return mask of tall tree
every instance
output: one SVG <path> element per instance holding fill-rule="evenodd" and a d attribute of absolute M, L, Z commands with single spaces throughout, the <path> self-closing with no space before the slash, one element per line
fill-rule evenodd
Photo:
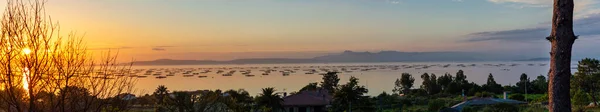
<path fill-rule="evenodd" d="M 156 102 L 159 107 L 158 107 L 156 111 L 161 112 L 167 111 L 168 102 L 169 96 L 169 92 L 167 88 L 163 85 L 159 85 L 153 94 L 156 98 L 157 102 Z"/>
<path fill-rule="evenodd" d="M 469 83 L 466 79 L 468 77 L 464 74 L 463 70 L 460 70 L 456 73 L 455 80 L 454 79 L 455 83 L 458 83 L 456 84 L 460 86 L 459 87 L 463 88 L 467 88 L 467 87 Z"/>
<path fill-rule="evenodd" d="M 523 73 L 520 77 L 520 81 L 516 83 L 516 85 L 518 88 L 517 92 L 522 93 L 528 93 L 532 92 L 532 85 L 530 81 L 530 78 L 526 75 L 528 74 Z"/>
<path fill-rule="evenodd" d="M 503 88 L 502 87 L 501 85 L 496 82 L 492 74 L 490 73 L 488 76 L 487 82 L 483 87 L 486 91 L 494 93 L 501 93 Z"/>
<path fill-rule="evenodd" d="M 368 89 L 363 86 L 358 85 L 358 79 L 354 77 L 350 77 L 349 81 L 347 84 L 341 85 L 335 93 L 333 97 L 333 103 L 332 105 L 333 111 L 338 112 L 357 110 L 360 111 L 374 111 L 368 108 L 373 106 L 372 105 L 368 105 L 369 103 L 368 104 L 369 97 L 364 95 L 368 92 Z"/>
<path fill-rule="evenodd" d="M 590 96 L 596 105 L 597 105 L 597 93 L 599 87 L 600 89 L 600 61 L 599 61 L 595 59 L 586 58 L 586 59 L 581 60 L 578 65 L 577 72 L 575 72 L 574 78 L 572 83 L 574 86 L 574 88 L 578 89 L 590 95 Z"/>
<path fill-rule="evenodd" d="M 409 91 L 413 86 L 415 80 L 413 76 L 412 78 L 412 75 L 408 73 L 402 73 L 401 78 L 402 79 L 397 79 L 395 83 L 395 87 L 393 91 L 398 93 L 401 94 L 405 94 L 409 93 Z"/>
<path fill-rule="evenodd" d="M 282 109 L 283 109 L 282 102 L 283 104 L 283 100 L 279 94 L 277 94 L 275 89 L 271 87 L 267 88 L 263 88 L 262 91 L 262 92 L 257 98 L 257 102 L 256 100 L 257 105 L 258 105 L 267 109 L 267 111 L 278 111 Z"/>
<path fill-rule="evenodd" d="M 440 93 L 441 89 L 441 87 L 438 82 L 437 77 L 436 75 L 432 73 L 430 76 L 431 85 L 432 89 L 431 90 L 431 94 L 435 94 Z"/>
<path fill-rule="evenodd" d="M 445 91 L 447 90 L 448 86 L 453 80 L 453 76 L 447 73 L 445 74 L 444 75 L 439 77 L 438 80 L 437 79 L 439 85 L 440 85 L 442 90 Z"/>
<path fill-rule="evenodd" d="M 540 94 L 547 93 L 548 87 L 548 83 L 545 76 L 541 75 L 538 75 L 536 79 L 532 81 L 533 89 L 534 87 L 534 92 Z"/>
<path fill-rule="evenodd" d="M 321 87 L 329 91 L 329 93 L 334 93 L 340 79 L 338 77 L 337 72 L 328 72 L 328 73 L 323 75 L 322 80 L 323 78 L 323 82 L 321 82 Z"/>
<path fill-rule="evenodd" d="M 242 89 L 238 89 L 240 90 L 229 90 L 225 92 L 225 93 L 229 95 L 230 98 L 234 101 L 236 105 L 233 109 L 237 112 L 240 111 L 240 112 L 245 111 L 251 111 L 252 103 L 253 103 L 253 99 L 246 90 Z"/>
<path fill-rule="evenodd" d="M 423 80 L 421 85 L 420 87 L 426 91 L 427 91 L 428 94 L 432 94 L 430 92 L 432 87 L 429 86 L 431 86 L 431 82 L 430 77 L 428 73 L 425 73 L 421 75 L 422 80 Z"/>
<path fill-rule="evenodd" d="M 173 99 L 174 108 L 175 106 L 179 112 L 187 112 L 194 111 L 193 106 L 194 100 L 192 99 L 192 95 L 187 92 L 181 91 L 177 91 L 173 92 L 173 94 L 174 98 Z"/>
<path fill-rule="evenodd" d="M 570 92 L 571 62 L 571 56 L 572 48 L 573 44 L 577 37 L 575 35 L 573 31 L 573 14 L 574 4 L 573 0 L 554 0 L 552 22 L 552 30 L 549 37 L 545 38 L 551 43 L 550 61 L 549 80 L 549 88 L 548 92 L 549 96 L 549 108 L 550 112 L 570 112 L 571 110 Z"/>
<path fill-rule="evenodd" d="M 428 73 L 424 73 L 421 77 L 423 80 L 421 87 L 423 89 L 430 95 L 431 95 L 439 93 L 439 88 L 437 82 L 437 77 L 433 74 L 429 75 Z"/>

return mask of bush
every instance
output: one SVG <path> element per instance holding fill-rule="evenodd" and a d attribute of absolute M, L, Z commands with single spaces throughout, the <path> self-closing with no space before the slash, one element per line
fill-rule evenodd
<path fill-rule="evenodd" d="M 499 103 L 501 104 L 496 104 L 488 106 L 486 106 L 483 110 L 483 112 L 517 112 L 519 111 L 519 107 L 516 105 L 504 103 Z"/>
<path fill-rule="evenodd" d="M 486 91 L 482 92 L 479 92 L 475 93 L 475 96 L 478 97 L 490 97 L 494 96 L 493 93 L 485 92 Z"/>
<path fill-rule="evenodd" d="M 521 94 L 514 94 L 510 96 L 509 95 L 509 99 L 517 100 L 521 101 L 525 101 L 525 96 L 524 96 Z"/>
<path fill-rule="evenodd" d="M 446 106 L 446 102 L 443 100 L 435 99 L 437 100 L 431 100 L 428 104 L 428 110 L 431 111 L 438 111 Z"/>

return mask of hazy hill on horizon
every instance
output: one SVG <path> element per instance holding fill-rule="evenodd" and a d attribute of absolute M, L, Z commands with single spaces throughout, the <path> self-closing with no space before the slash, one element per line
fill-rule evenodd
<path fill-rule="evenodd" d="M 161 59 L 150 61 L 135 61 L 134 65 L 192 65 L 215 64 L 267 64 L 290 63 L 326 63 L 359 62 L 448 62 L 453 61 L 457 62 L 476 61 L 510 61 L 515 59 L 502 58 L 498 56 L 494 56 L 489 54 L 470 52 L 410 52 L 388 51 L 382 51 L 374 53 L 370 52 L 365 52 L 343 51 L 345 52 L 315 57 L 313 58 L 298 59 L 288 58 L 256 58 L 238 59 L 225 61 L 207 60 L 185 60 L 165 59 Z M 524 59 L 516 59 L 520 61 Z"/>

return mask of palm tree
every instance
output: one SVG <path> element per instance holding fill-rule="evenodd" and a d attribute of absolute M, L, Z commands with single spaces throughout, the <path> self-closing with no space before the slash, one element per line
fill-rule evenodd
<path fill-rule="evenodd" d="M 267 111 L 275 111 L 283 108 L 282 104 L 283 102 L 283 100 L 280 95 L 277 94 L 275 89 L 271 87 L 267 88 L 263 88 L 262 90 L 262 93 L 257 97 L 256 102 L 258 106 L 266 108 Z"/>
<path fill-rule="evenodd" d="M 167 106 L 166 101 L 167 101 L 169 92 L 167 88 L 163 85 L 159 85 L 153 94 L 153 96 L 155 96 L 157 100 L 157 102 L 156 102 L 159 106 L 158 110 L 156 111 L 166 111 L 165 105 L 166 106 Z"/>
<path fill-rule="evenodd" d="M 570 92 L 571 62 L 571 56 L 572 48 L 573 44 L 577 37 L 575 35 L 573 31 L 573 18 L 574 0 L 554 0 L 553 14 L 552 19 L 552 30 L 550 36 L 546 38 L 551 42 L 550 62 L 549 79 L 549 87 L 548 91 L 549 97 L 549 108 L 550 112 L 571 112 Z"/>

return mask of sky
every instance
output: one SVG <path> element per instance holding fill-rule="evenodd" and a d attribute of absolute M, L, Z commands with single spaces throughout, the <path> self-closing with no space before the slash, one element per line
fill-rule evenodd
<path fill-rule="evenodd" d="M 128 60 L 183 59 L 208 60 L 227 60 L 245 58 L 307 58 L 341 52 L 345 50 L 378 52 L 384 50 L 415 52 L 454 51 L 525 55 L 531 57 L 547 57 L 551 45 L 544 38 L 550 34 L 550 21 L 552 14 L 552 0 L 76 0 L 49 0 L 46 5 L 46 10 L 53 20 L 59 22 L 63 33 L 74 32 L 83 37 L 89 49 L 96 54 L 102 54 L 109 50 L 118 51 L 120 59 Z M 575 33 L 580 36 L 574 47 L 574 57 L 589 57 L 600 56 L 600 51 L 595 49 L 600 41 L 600 0 L 575 0 Z"/>

